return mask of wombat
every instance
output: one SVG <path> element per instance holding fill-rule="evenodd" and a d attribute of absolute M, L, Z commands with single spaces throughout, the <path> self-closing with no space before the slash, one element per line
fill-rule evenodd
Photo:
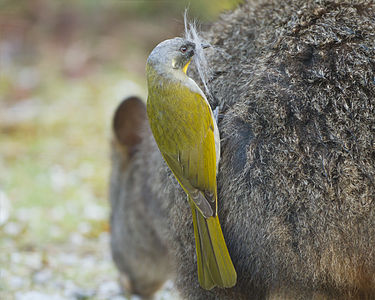
<path fill-rule="evenodd" d="M 163 160 L 154 141 L 146 119 L 144 102 L 135 97 L 125 100 L 118 108 L 114 118 L 114 137 L 112 145 L 112 168 L 110 194 L 112 208 L 111 225 L 113 257 L 128 292 L 150 297 L 168 278 L 173 279 L 182 298 L 189 299 L 375 299 L 375 1 L 316 1 L 310 0 L 276 1 L 250 1 L 223 15 L 204 35 L 214 48 L 206 53 L 213 75 L 208 84 L 211 91 L 211 106 L 220 108 L 218 123 L 222 152 L 218 176 L 218 213 L 227 245 L 238 275 L 237 285 L 229 289 L 204 290 L 198 285 L 192 218 L 186 195 Z M 198 76 L 192 71 L 190 75 L 199 83 Z"/>

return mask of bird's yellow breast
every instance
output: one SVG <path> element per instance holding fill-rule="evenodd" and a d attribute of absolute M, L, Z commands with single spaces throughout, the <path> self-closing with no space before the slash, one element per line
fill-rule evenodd
<path fill-rule="evenodd" d="M 193 92 L 187 87 L 177 81 L 173 82 L 166 82 L 160 85 L 149 86 L 149 94 L 147 104 L 148 117 L 153 134 L 161 151 L 168 153 L 174 153 L 179 150 L 184 149 L 186 150 L 195 147 L 196 144 L 206 138 L 209 131 L 213 130 L 213 122 L 209 106 L 205 100 L 200 94 Z M 214 139 L 212 139 L 213 147 L 214 147 Z"/>

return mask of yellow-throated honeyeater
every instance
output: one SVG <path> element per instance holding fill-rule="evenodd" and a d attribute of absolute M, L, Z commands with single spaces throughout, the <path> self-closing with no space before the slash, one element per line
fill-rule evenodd
<path fill-rule="evenodd" d="M 187 76 L 186 71 L 194 54 L 196 45 L 192 42 L 181 38 L 175 38 L 164 41 L 155 47 L 148 58 L 146 67 L 148 87 L 147 112 L 152 132 L 162 155 L 169 167 L 188 196 L 188 201 L 192 209 L 193 223 L 196 245 L 198 273 L 198 279 L 201 286 L 206 289 L 211 289 L 216 286 L 221 287 L 233 287 L 236 283 L 237 275 L 230 257 L 222 232 L 217 213 L 217 186 L 216 177 L 220 155 L 220 140 L 218 128 L 210 106 L 203 92 L 193 80 Z"/>

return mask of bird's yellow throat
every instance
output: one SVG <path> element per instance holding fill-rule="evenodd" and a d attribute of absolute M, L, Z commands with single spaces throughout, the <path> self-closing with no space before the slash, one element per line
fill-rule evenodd
<path fill-rule="evenodd" d="M 188 67 L 192 59 L 191 58 L 183 68 L 183 72 L 186 74 Z"/>

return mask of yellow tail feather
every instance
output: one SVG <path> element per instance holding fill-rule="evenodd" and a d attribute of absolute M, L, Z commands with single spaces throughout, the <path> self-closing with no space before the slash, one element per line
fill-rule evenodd
<path fill-rule="evenodd" d="M 216 286 L 223 288 L 228 288 L 234 286 L 236 283 L 237 275 L 230 257 L 222 232 L 218 217 L 217 216 L 213 217 L 205 218 L 191 201 L 191 205 L 193 217 L 193 222 L 196 245 L 198 272 L 198 279 L 202 288 L 209 290 Z"/>

